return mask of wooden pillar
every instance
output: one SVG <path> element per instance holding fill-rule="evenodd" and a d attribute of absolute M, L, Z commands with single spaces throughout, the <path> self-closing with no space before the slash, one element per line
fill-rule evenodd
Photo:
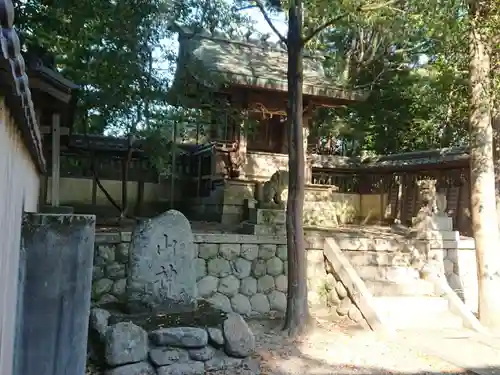
<path fill-rule="evenodd" d="M 54 207 L 59 207 L 60 199 L 60 137 L 61 133 L 60 126 L 60 114 L 55 112 L 52 116 L 52 122 L 51 126 L 52 130 L 52 170 L 51 193 L 51 205 Z"/>
<path fill-rule="evenodd" d="M 290 132 L 288 121 L 284 121 L 282 122 L 283 130 L 283 135 L 282 142 L 281 153 L 286 154 L 288 154 L 289 134 L 289 130 Z"/>
<path fill-rule="evenodd" d="M 241 163 L 240 168 L 240 178 L 246 177 L 245 176 L 245 169 L 247 157 L 247 136 L 245 128 L 245 122 L 241 121 L 239 126 L 238 137 L 238 143 L 239 141 L 238 148 L 238 156 Z"/>
<path fill-rule="evenodd" d="M 390 188 L 389 182 L 388 184 L 387 181 L 387 176 L 383 175 L 385 176 L 379 176 L 379 184 L 380 210 L 380 222 L 381 226 L 384 223 L 386 210 L 385 199 L 384 200 L 386 189 L 387 188 L 385 187 Z"/>
<path fill-rule="evenodd" d="M 402 224 L 404 209 L 405 205 L 404 198 L 404 190 L 408 181 L 408 180 L 405 174 L 401 174 L 399 177 L 399 182 L 397 196 L 397 211 L 395 221 L 396 224 Z"/>
<path fill-rule="evenodd" d="M 311 114 L 308 113 L 304 115 L 303 120 L 303 140 L 304 150 L 305 172 L 304 174 L 305 178 L 305 184 L 311 184 L 312 180 L 312 169 L 310 163 L 308 159 L 308 154 L 307 150 L 308 146 L 308 138 L 310 129 L 309 128 L 309 122 L 311 118 Z"/>
<path fill-rule="evenodd" d="M 176 155 L 177 129 L 177 125 L 175 121 L 174 121 L 172 129 L 172 146 L 171 153 L 172 157 L 171 162 L 170 188 L 170 209 L 173 209 L 175 204 L 175 187 L 177 167 Z"/>

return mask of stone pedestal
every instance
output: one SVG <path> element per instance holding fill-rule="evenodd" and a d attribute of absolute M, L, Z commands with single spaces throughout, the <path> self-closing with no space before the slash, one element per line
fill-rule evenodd
<path fill-rule="evenodd" d="M 435 215 L 420 217 L 412 218 L 413 230 L 420 232 L 436 231 L 445 232 L 453 231 L 453 219 L 444 214 L 439 215 Z"/>
<path fill-rule="evenodd" d="M 22 229 L 22 241 L 25 258 L 24 285 L 20 286 L 23 292 L 22 314 L 19 329 L 21 335 L 18 342 L 19 354 L 16 365 L 17 375 L 84 375 L 87 353 L 88 324 L 90 311 L 91 290 L 95 231 L 95 215 L 85 215 L 25 214 Z"/>
<path fill-rule="evenodd" d="M 250 234 L 266 236 L 282 236 L 286 235 L 286 230 L 285 226 L 286 222 L 285 210 L 275 209 L 249 208 L 248 211 L 248 222 L 241 225 L 240 232 L 244 234 Z"/>
<path fill-rule="evenodd" d="M 274 209 L 249 208 L 249 223 L 260 225 L 284 225 L 286 222 L 285 210 Z"/>

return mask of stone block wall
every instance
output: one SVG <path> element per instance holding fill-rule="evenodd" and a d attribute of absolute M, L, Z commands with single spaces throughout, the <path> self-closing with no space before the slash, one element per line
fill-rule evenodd
<path fill-rule="evenodd" d="M 197 252 L 196 265 L 199 296 L 208 300 L 226 311 L 234 311 L 246 316 L 263 316 L 271 314 L 284 314 L 286 307 L 287 275 L 287 253 L 285 239 L 265 236 L 229 234 L 194 234 Z M 131 238 L 130 232 L 101 232 L 96 235 L 92 298 L 93 302 L 99 304 L 124 300 L 125 293 L 129 243 Z M 351 298 L 346 297 L 341 281 L 325 264 L 323 252 L 324 238 L 335 234 L 320 231 L 308 231 L 306 235 L 308 286 L 308 296 L 311 309 L 329 307 L 335 309 L 340 316 L 350 313 L 355 319 L 360 318 L 352 306 Z M 477 284 L 475 254 L 473 239 L 456 241 L 434 241 L 427 245 L 422 240 L 420 245 L 428 248 L 428 257 L 438 261 L 447 277 L 449 284 L 473 312 L 477 312 Z M 390 265 L 409 266 L 409 253 L 404 248 L 408 243 L 402 238 L 375 238 L 346 236 L 336 234 L 338 244 L 363 279 L 367 271 L 373 271 L 378 275 Z M 414 278 L 414 274 L 407 274 L 408 278 Z"/>
<path fill-rule="evenodd" d="M 206 299 L 225 311 L 233 311 L 245 316 L 283 315 L 286 309 L 287 275 L 287 251 L 285 239 L 276 237 L 232 234 L 195 234 L 195 242 L 197 254 L 196 265 L 198 292 L 199 297 Z M 98 305 L 106 303 L 124 301 L 128 261 L 128 254 L 131 237 L 130 232 L 101 232 L 96 235 L 94 262 L 92 302 Z M 309 299 L 311 307 L 325 307 L 326 297 L 324 292 L 327 279 L 321 241 L 308 241 L 309 247 L 307 251 Z"/>
<path fill-rule="evenodd" d="M 198 257 L 196 263 L 199 296 L 206 299 L 225 311 L 233 311 L 245 316 L 267 315 L 272 312 L 278 313 L 284 313 L 286 306 L 287 276 L 287 255 L 286 246 L 281 239 L 268 238 L 249 235 L 229 235 L 207 234 L 196 236 L 198 251 Z"/>
<path fill-rule="evenodd" d="M 131 236 L 130 232 L 101 232 L 96 234 L 94 256 L 93 282 L 92 293 L 92 302 L 101 304 L 113 302 L 123 301 L 125 294 L 129 247 Z"/>

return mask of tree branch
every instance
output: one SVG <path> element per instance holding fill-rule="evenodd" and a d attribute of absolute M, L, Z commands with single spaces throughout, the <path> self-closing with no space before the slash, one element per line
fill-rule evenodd
<path fill-rule="evenodd" d="M 278 37 L 282 42 L 286 44 L 287 43 L 287 39 L 280 33 L 273 23 L 268 14 L 261 0 L 252 0 L 255 2 L 255 6 L 259 9 L 263 16 L 265 20 L 272 30 Z"/>
<path fill-rule="evenodd" d="M 308 36 L 303 39 L 303 45 L 307 44 L 308 42 L 320 33 L 329 27 L 333 26 L 336 22 L 348 16 L 348 13 L 344 13 L 340 15 L 332 19 L 331 19 L 311 32 Z"/>
<path fill-rule="evenodd" d="M 331 19 L 311 32 L 308 36 L 303 39 L 303 45 L 307 44 L 313 38 L 326 29 L 334 25 L 335 23 L 349 15 L 349 13 L 344 13 L 332 19 Z M 386 7 L 396 2 L 396 0 L 388 0 L 388 1 L 376 4 L 367 5 L 361 6 L 357 9 L 359 12 L 363 12 L 376 10 L 381 8 Z"/>
<path fill-rule="evenodd" d="M 248 6 L 244 6 L 240 8 L 235 8 L 236 13 L 237 12 L 251 9 L 257 8 L 257 6 L 255 5 L 246 5 Z"/>

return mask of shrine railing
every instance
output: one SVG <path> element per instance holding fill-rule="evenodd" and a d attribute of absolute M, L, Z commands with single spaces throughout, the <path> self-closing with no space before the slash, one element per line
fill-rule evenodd
<path fill-rule="evenodd" d="M 212 181 L 215 174 L 216 160 L 215 144 L 209 143 L 211 144 L 197 146 L 197 148 L 183 155 L 183 165 L 185 166 L 183 173 L 184 186 L 186 194 L 190 197 L 204 197 L 209 196 L 212 189 Z"/>
<path fill-rule="evenodd" d="M 60 173 L 61 177 L 79 178 L 88 179 L 93 179 L 94 175 L 91 167 L 92 163 L 92 159 L 88 153 L 62 153 L 60 159 Z M 124 159 L 120 157 L 111 157 L 109 156 L 103 157 L 96 155 L 93 160 L 95 171 L 98 177 L 103 180 L 122 180 L 123 174 Z M 158 182 L 159 177 L 157 171 L 147 158 L 132 158 L 128 164 L 128 181 Z M 49 164 L 48 170 L 49 176 L 51 171 L 51 167 Z"/>

